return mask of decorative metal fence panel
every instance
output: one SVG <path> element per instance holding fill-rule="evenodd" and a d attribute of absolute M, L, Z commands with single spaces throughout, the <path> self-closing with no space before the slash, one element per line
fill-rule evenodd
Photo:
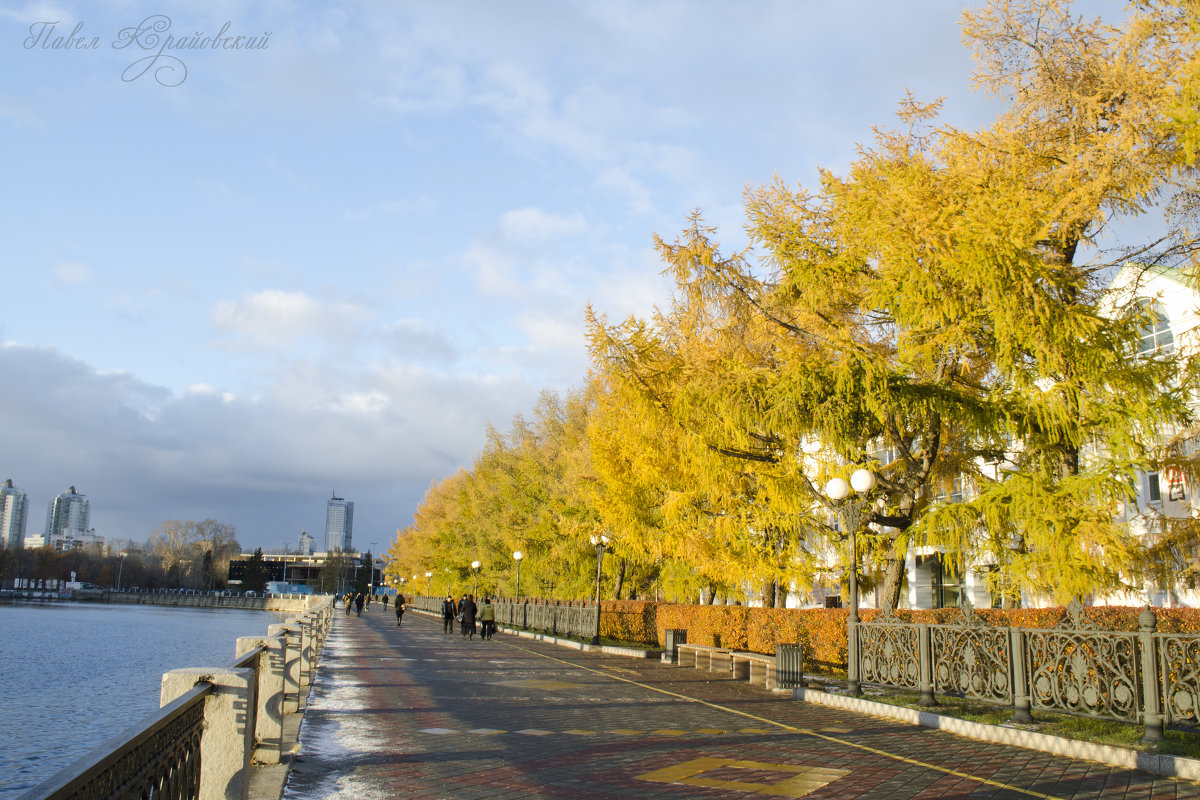
<path fill-rule="evenodd" d="M 88 800 L 106 798 L 113 800 L 141 800 L 148 798 L 167 800 L 188 800 L 199 795 L 201 759 L 200 746 L 204 723 L 204 699 L 212 690 L 212 684 L 202 684 L 195 689 L 164 707 L 150 725 L 132 736 L 124 735 L 124 741 L 110 741 L 48 781 L 30 790 L 20 800 Z"/>
<path fill-rule="evenodd" d="M 1008 705 L 1013 703 L 1013 682 L 1011 676 L 1011 639 L 1007 628 L 988 627 L 975 615 L 971 606 L 965 606 L 960 624 L 931 626 L 933 669 L 933 688 L 935 692 L 945 692 Z"/>
<path fill-rule="evenodd" d="M 1102 631 L 1082 616 L 1082 606 L 1074 603 L 1056 628 L 1049 630 L 1025 630 L 1025 636 L 1031 707 L 1039 709 L 1137 722 L 1141 711 L 1141 679 L 1136 633 Z"/>
<path fill-rule="evenodd" d="M 892 611 L 885 611 L 871 623 L 856 625 L 859 644 L 860 680 L 864 682 L 909 689 L 919 689 L 921 673 L 919 656 L 920 652 L 919 625 L 904 622 Z"/>
<path fill-rule="evenodd" d="M 1163 704 L 1167 722 L 1200 722 L 1200 636 L 1180 634 L 1157 634 L 1155 638 L 1158 644 Z"/>

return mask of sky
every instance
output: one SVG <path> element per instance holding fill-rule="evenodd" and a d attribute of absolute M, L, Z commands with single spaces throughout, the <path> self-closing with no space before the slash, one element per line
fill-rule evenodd
<path fill-rule="evenodd" d="M 582 385 L 589 363 L 583 328 L 587 305 L 615 321 L 669 302 L 671 289 L 652 247 L 653 234 L 673 239 L 699 208 L 727 251 L 744 245 L 742 192 L 773 180 L 812 186 L 819 166 L 842 172 L 876 126 L 889 126 L 906 91 L 923 100 L 945 97 L 944 121 L 965 126 L 986 124 L 996 111 L 969 88 L 973 62 L 958 33 L 963 2 L 670 0 L 581 2 L 183 2 L 126 0 L 112 3 L 0 2 L 0 182 L 0 474 L 30 496 L 28 534 L 41 533 L 49 499 L 72 485 L 88 497 L 97 535 L 144 542 L 162 520 L 214 518 L 235 526 L 244 548 L 282 549 L 307 529 L 323 549 L 325 504 L 333 493 L 355 502 L 354 546 L 379 552 L 408 524 L 429 485 L 474 462 L 489 423 L 503 431 L 547 389 L 561 393 Z"/>

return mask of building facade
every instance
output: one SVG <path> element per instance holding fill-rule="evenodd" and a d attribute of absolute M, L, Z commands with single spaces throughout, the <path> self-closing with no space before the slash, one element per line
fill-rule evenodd
<path fill-rule="evenodd" d="M 353 552 L 352 537 L 354 503 L 333 495 L 327 504 L 326 533 L 325 548 L 326 552 Z"/>
<path fill-rule="evenodd" d="M 314 550 L 313 546 L 315 538 L 302 529 L 299 539 L 298 548 L 298 554 L 305 556 L 309 556 L 313 554 Z"/>
<path fill-rule="evenodd" d="M 15 487 L 12 479 L 7 479 L 0 489 L 0 545 L 8 549 L 18 549 L 23 546 L 26 532 L 28 499 L 26 494 Z"/>
<path fill-rule="evenodd" d="M 33 547 L 51 547 L 61 551 L 71 550 L 78 546 L 103 546 L 103 539 L 90 530 L 90 502 L 85 495 L 78 493 L 75 486 L 71 486 L 51 500 L 48 507 L 45 529 L 43 537 L 32 537 L 28 544 Z"/>

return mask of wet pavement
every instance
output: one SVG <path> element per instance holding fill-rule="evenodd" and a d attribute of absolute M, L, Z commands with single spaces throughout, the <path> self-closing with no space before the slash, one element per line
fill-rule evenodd
<path fill-rule="evenodd" d="M 945 732 L 806 703 L 731 678 L 652 661 L 581 652 L 499 633 L 490 642 L 443 633 L 441 621 L 410 611 L 399 628 L 393 616 L 376 609 L 359 617 L 338 615 L 325 647 L 300 735 L 300 749 L 283 794 L 295 800 L 401 798 L 714 798 L 973 798 L 1127 798 L 1131 800 L 1200 799 L 1200 784 L 959 737 Z"/>

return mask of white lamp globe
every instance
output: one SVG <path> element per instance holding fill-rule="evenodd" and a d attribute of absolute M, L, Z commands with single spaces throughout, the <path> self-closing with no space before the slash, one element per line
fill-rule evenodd
<path fill-rule="evenodd" d="M 481 561 L 474 561 L 471 563 L 471 567 L 476 570 L 478 570 L 481 565 Z"/>
<path fill-rule="evenodd" d="M 515 551 L 513 554 L 513 558 L 518 561 L 523 559 L 523 551 Z"/>
<path fill-rule="evenodd" d="M 590 541 L 593 546 L 599 544 L 600 540 L 596 535 L 591 535 L 590 537 Z"/>
<path fill-rule="evenodd" d="M 859 493 L 866 493 L 873 489 L 876 483 L 876 479 L 873 472 L 865 468 L 861 468 L 853 473 L 850 479 L 850 483 L 853 489 Z"/>
<path fill-rule="evenodd" d="M 835 477 L 827 482 L 825 489 L 825 493 L 831 500 L 840 501 L 846 498 L 849 494 L 850 488 L 848 483 L 843 478 Z"/>

